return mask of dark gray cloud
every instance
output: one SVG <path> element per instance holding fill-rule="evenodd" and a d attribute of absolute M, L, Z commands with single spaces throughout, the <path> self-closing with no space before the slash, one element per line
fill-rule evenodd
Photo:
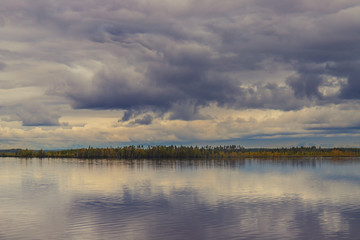
<path fill-rule="evenodd" d="M 135 119 L 134 123 L 137 124 L 144 125 L 148 125 L 152 123 L 153 119 L 154 118 L 150 115 L 146 115 L 142 118 Z"/>
<path fill-rule="evenodd" d="M 33 3 L 4 1 L 0 4 L 3 25 L 45 29 L 48 38 L 67 40 L 69 45 L 61 45 L 63 49 L 45 51 L 39 55 L 43 59 L 60 62 L 70 67 L 88 59 L 97 61 L 103 64 L 89 81 L 82 81 L 75 77 L 63 79 L 63 87 L 49 90 L 49 92 L 66 98 L 70 101 L 73 108 L 100 109 L 122 109 L 127 111 L 122 120 L 127 121 L 132 119 L 139 124 L 144 124 L 138 116 L 150 111 L 159 116 L 167 116 L 171 119 L 191 120 L 205 118 L 198 112 L 201 108 L 214 104 L 221 107 L 238 109 L 251 108 L 265 108 L 287 110 L 300 109 L 307 106 L 336 103 L 350 99 L 360 99 L 360 44 L 359 20 L 360 4 L 355 0 L 311 2 L 307 0 L 293 1 L 226 1 L 220 4 L 215 1 L 191 1 L 186 3 L 155 1 L 150 5 L 140 1 L 102 1 L 86 0 L 81 4 L 71 1 L 39 0 Z M 334 87 L 329 79 L 339 80 L 337 92 L 327 95 L 321 89 Z M 288 71 L 288 76 L 278 79 L 270 78 L 278 71 Z M 20 35 L 22 41 L 35 41 L 36 35 Z M 258 71 L 268 72 L 268 76 L 256 77 Z M 244 78 L 244 72 L 250 73 Z"/>
<path fill-rule="evenodd" d="M 9 113 L 9 117 L 1 119 L 7 121 L 21 121 L 23 126 L 56 126 L 60 125 L 59 121 L 60 115 L 53 109 L 51 109 L 47 106 L 38 102 L 31 102 L 32 101 L 15 106 L 7 107 L 4 111 Z"/>
<path fill-rule="evenodd" d="M 360 130 L 360 126 L 353 126 L 337 127 L 333 126 L 335 127 L 317 127 L 307 128 L 307 130 L 313 131 L 317 131 L 322 134 L 326 134 L 343 133 L 358 133 Z"/>
<path fill-rule="evenodd" d="M 310 98 L 316 97 L 317 98 L 321 97 L 321 95 L 318 89 L 321 84 L 323 80 L 319 75 L 313 74 L 304 74 L 306 75 L 293 76 L 288 78 L 287 82 L 294 92 L 295 96 L 301 98 L 307 97 Z"/>
<path fill-rule="evenodd" d="M 0 71 L 6 68 L 6 64 L 1 62 L 0 63 Z"/>
<path fill-rule="evenodd" d="M 360 99 L 360 64 L 359 64 L 356 69 L 352 69 L 352 71 L 349 71 L 347 80 L 348 78 L 348 84 L 343 87 L 341 93 L 341 97 L 347 99 Z"/>

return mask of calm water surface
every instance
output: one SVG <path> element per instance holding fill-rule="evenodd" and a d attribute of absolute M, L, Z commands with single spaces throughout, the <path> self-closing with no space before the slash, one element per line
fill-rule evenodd
<path fill-rule="evenodd" d="M 259 159 L 231 161 L 156 161 L 149 160 L 125 161 L 58 159 L 28 159 L 0 158 L 0 239 L 157 239 L 336 239 L 360 239 L 360 159 L 328 159 L 264 160 Z"/>

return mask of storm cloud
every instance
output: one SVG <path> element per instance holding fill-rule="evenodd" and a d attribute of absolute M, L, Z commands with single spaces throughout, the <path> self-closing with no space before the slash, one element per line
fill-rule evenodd
<path fill-rule="evenodd" d="M 357 20 L 360 7 L 353 2 L 335 3 L 323 9 L 320 5 L 301 1 L 274 7 L 274 3 L 262 1 L 243 1 L 237 2 L 227 1 L 219 10 L 216 3 L 212 1 L 161 4 L 155 1 L 153 5 L 138 1 L 132 4 L 125 1 L 118 3 L 107 1 L 103 10 L 107 13 L 101 17 L 91 11 L 86 10 L 87 17 L 81 20 L 82 12 L 77 12 L 77 21 L 67 31 L 77 30 L 77 37 L 84 41 L 93 41 L 97 47 L 108 52 L 112 56 L 102 60 L 103 65 L 89 81 L 79 82 L 73 79 L 67 82 L 68 88 L 59 93 L 68 98 L 74 108 L 144 110 L 171 113 L 171 118 L 189 120 L 197 118 L 199 108 L 214 104 L 223 107 L 238 109 L 251 108 L 266 108 L 286 110 L 297 109 L 310 105 L 327 104 L 343 99 L 358 99 L 360 90 L 358 78 L 359 56 L 359 38 Z M 326 86 L 327 78 L 343 78 L 347 79 L 334 96 L 329 97 L 320 92 L 319 88 Z M 286 78 L 269 81 L 266 75 L 256 79 L 255 72 L 263 71 L 270 76 L 280 68 L 293 73 Z M 189 111 L 179 111 L 179 105 L 189 106 L 193 116 L 189 116 Z M 61 19 L 53 19 L 54 24 L 61 25 Z M 345 73 L 342 66 L 351 64 Z M 247 77 L 242 76 L 244 72 L 248 73 Z"/>
<path fill-rule="evenodd" d="M 213 119 L 215 114 L 204 114 L 204 109 L 213 108 L 240 111 L 248 109 L 299 111 L 307 108 L 359 103 L 360 99 L 360 33 L 359 29 L 360 15 L 360 3 L 356 0 L 333 1 L 321 0 L 315 2 L 307 0 L 292 1 L 264 0 L 217 1 L 211 0 L 198 1 L 130 0 L 119 1 L 111 0 L 102 1 L 86 0 L 79 2 L 67 0 L 7 1 L 0 2 L 0 89 L 10 89 L 15 92 L 19 89 L 34 87 L 40 94 L 26 98 L 27 103 L 36 100 L 45 109 L 54 109 L 55 105 L 70 106 L 73 110 L 118 111 L 119 123 L 127 122 L 131 125 L 152 125 L 154 119 L 191 121 Z M 5 113 L 13 119 L 21 120 L 24 126 L 49 125 L 59 125 L 59 120 L 65 112 L 59 112 L 43 115 L 29 110 L 30 118 L 24 111 L 15 110 Z M 16 100 L 0 104 L 0 106 L 19 105 L 22 101 Z M 37 109 L 26 106 L 20 109 Z M 35 115 L 43 116 L 38 119 Z"/>

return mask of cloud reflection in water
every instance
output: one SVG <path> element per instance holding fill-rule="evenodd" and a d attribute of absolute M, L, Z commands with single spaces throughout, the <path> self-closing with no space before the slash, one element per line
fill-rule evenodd
<path fill-rule="evenodd" d="M 26 239 L 66 238 L 73 239 L 83 238 L 92 239 L 243 239 L 253 238 L 274 239 L 332 239 L 351 238 L 359 235 L 360 212 L 359 163 L 355 161 L 350 161 L 340 164 L 324 160 L 252 160 L 213 162 L 194 161 L 184 162 L 171 161 L 158 163 L 153 161 L 109 161 L 101 160 L 91 161 L 69 160 L 30 160 L 6 159 L 1 162 L 0 204 L 0 233 L 7 239 L 19 237 Z M 25 231 L 29 227 L 34 230 Z"/>

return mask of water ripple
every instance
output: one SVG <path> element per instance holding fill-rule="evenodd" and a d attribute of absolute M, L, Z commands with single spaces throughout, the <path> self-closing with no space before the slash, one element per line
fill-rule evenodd
<path fill-rule="evenodd" d="M 271 160 L 207 161 L 119 161 L 113 162 L 106 160 L 82 161 L 67 159 L 40 160 L 35 159 L 29 160 L 10 159 L 3 158 L 0 163 L 0 239 L 136 239 L 323 239 L 356 239 L 360 234 L 360 185 L 360 161 L 348 161 L 343 164 L 322 159 L 286 160 Z"/>

